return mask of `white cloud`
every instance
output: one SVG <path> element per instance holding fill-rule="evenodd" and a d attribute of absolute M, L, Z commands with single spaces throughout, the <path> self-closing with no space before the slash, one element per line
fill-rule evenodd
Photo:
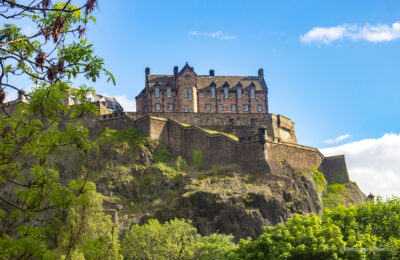
<path fill-rule="evenodd" d="M 236 39 L 236 36 L 234 35 L 230 35 L 219 30 L 220 31 L 212 32 L 206 32 L 192 31 L 188 33 L 189 35 L 194 36 L 201 36 L 208 37 L 221 40 L 232 40 Z"/>
<path fill-rule="evenodd" d="M 334 27 L 315 27 L 311 30 L 305 34 L 300 36 L 300 40 L 305 43 L 309 44 L 313 42 L 318 42 L 322 43 L 329 44 L 334 41 L 341 40 L 347 38 L 355 41 L 359 40 L 363 40 L 375 43 L 392 41 L 400 38 L 400 22 L 396 22 L 391 25 L 383 24 L 379 24 L 374 26 L 367 24 L 363 26 L 355 25 L 351 25 L 345 24 Z"/>
<path fill-rule="evenodd" d="M 332 144 L 337 143 L 349 138 L 350 136 L 349 134 L 345 134 L 343 135 L 336 137 L 338 138 L 332 139 L 328 139 L 324 141 L 325 143 Z"/>
<path fill-rule="evenodd" d="M 116 99 L 121 105 L 124 109 L 126 111 L 132 112 L 136 111 L 136 102 L 135 100 L 131 100 L 125 95 L 121 95 L 123 96 L 115 96 Z"/>
<path fill-rule="evenodd" d="M 394 194 L 400 197 L 400 134 L 391 134 L 386 134 L 382 137 L 377 139 L 367 139 L 342 145 L 336 147 L 321 149 L 322 153 L 327 156 L 341 154 L 345 154 L 350 177 L 353 181 L 357 182 L 362 191 L 368 195 L 371 191 L 375 196 L 379 195 L 385 197 L 389 197 Z"/>

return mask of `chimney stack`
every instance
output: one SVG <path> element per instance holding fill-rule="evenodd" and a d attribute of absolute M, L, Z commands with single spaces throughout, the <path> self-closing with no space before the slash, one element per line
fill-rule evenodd
<path fill-rule="evenodd" d="M 260 68 L 258 71 L 258 76 L 260 80 L 264 80 L 264 77 L 263 68 Z"/>
<path fill-rule="evenodd" d="M 148 67 L 146 67 L 145 72 L 146 78 L 150 73 L 150 68 Z"/>
<path fill-rule="evenodd" d="M 174 78 L 177 79 L 178 75 L 178 66 L 174 66 L 174 71 L 173 69 L 174 74 Z"/>
<path fill-rule="evenodd" d="M 215 72 L 214 69 L 210 69 L 209 74 L 209 76 L 215 76 Z"/>
<path fill-rule="evenodd" d="M 21 102 L 25 103 L 27 100 L 25 96 L 25 92 L 24 90 L 20 90 L 19 92 L 18 90 L 18 101 Z"/>

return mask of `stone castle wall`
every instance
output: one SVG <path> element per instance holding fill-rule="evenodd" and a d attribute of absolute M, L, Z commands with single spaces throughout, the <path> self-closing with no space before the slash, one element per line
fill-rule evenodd
<path fill-rule="evenodd" d="M 293 143 L 297 143 L 294 123 L 289 119 L 281 115 L 265 114 L 230 114 L 218 113 L 210 115 L 209 113 L 181 113 L 177 112 L 171 113 L 148 113 L 144 114 L 132 112 L 127 112 L 127 114 L 134 119 L 138 119 L 146 116 L 150 116 L 174 119 L 179 122 L 191 125 L 195 125 L 202 128 L 233 134 L 240 138 L 245 138 L 253 135 L 257 133 L 259 128 L 263 127 L 267 127 L 267 133 L 271 140 L 279 140 Z"/>
<path fill-rule="evenodd" d="M 222 134 L 211 134 L 205 130 L 195 125 L 185 125 L 173 119 L 150 116 L 141 117 L 136 120 L 126 115 L 115 114 L 102 119 L 84 120 L 92 123 L 86 127 L 94 128 L 98 131 L 107 127 L 114 129 L 128 129 L 133 127 L 139 129 L 152 139 L 161 141 L 167 144 L 172 155 L 176 156 L 180 155 L 189 162 L 192 162 L 192 158 L 194 151 L 201 149 L 203 156 L 203 167 L 211 167 L 215 165 L 219 165 L 235 163 L 239 163 L 246 166 L 249 172 L 264 172 L 262 173 L 281 171 L 280 162 L 285 161 L 293 168 L 299 171 L 305 171 L 311 169 L 317 168 L 324 173 L 326 179 L 331 183 L 344 183 L 349 181 L 345 160 L 343 156 L 324 157 L 317 149 L 296 144 L 265 139 L 259 134 L 254 135 L 250 138 L 246 138 L 236 141 Z"/>

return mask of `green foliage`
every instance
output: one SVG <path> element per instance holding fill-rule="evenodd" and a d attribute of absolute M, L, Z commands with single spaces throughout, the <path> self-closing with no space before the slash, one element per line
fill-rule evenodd
<path fill-rule="evenodd" d="M 193 165 L 194 167 L 199 169 L 201 167 L 203 156 L 202 151 L 203 150 L 199 149 L 195 151 L 194 150 L 192 157 L 193 161 Z"/>
<path fill-rule="evenodd" d="M 193 259 L 200 247 L 200 236 L 195 228 L 191 225 L 190 221 L 174 219 L 162 224 L 161 224 L 156 220 L 149 220 L 147 224 L 141 226 L 137 225 L 132 226 L 130 230 L 126 233 L 125 237 L 122 241 L 122 251 L 124 256 L 128 259 Z"/>
<path fill-rule="evenodd" d="M 326 191 L 323 196 L 323 204 L 325 209 L 330 209 L 332 210 L 341 205 L 345 204 L 348 198 L 349 199 L 350 198 L 350 194 L 348 189 L 346 188 L 345 184 L 330 184 L 332 185 L 328 185 L 328 187 Z"/>
<path fill-rule="evenodd" d="M 0 105 L 3 105 L 5 95 L 10 89 L 18 90 L 27 102 L 16 105 L 4 106 L 0 114 L 0 150 L 2 155 L 0 159 L 0 259 L 58 259 L 62 258 L 111 259 L 118 259 L 118 243 L 115 229 L 109 218 L 102 212 L 100 195 L 96 193 L 94 183 L 88 182 L 88 172 L 82 166 L 78 178 L 71 180 L 71 176 L 62 178 L 58 170 L 57 155 L 74 151 L 85 158 L 98 146 L 88 138 L 88 130 L 82 126 L 81 120 L 85 115 L 92 113 L 96 114 L 98 109 L 85 98 L 87 94 L 93 92 L 93 88 L 84 85 L 73 89 L 71 80 L 81 75 L 94 83 L 103 72 L 109 80 L 114 81 L 113 76 L 103 67 L 104 60 L 94 55 L 93 46 L 83 38 L 86 25 L 89 20 L 95 20 L 90 14 L 94 7 L 94 1 L 85 1 L 81 7 L 74 6 L 72 1 L 60 2 L 50 5 L 50 1 L 33 0 L 28 3 L 21 1 L 2 1 L 0 5 L 4 21 L 0 29 L 0 61 L 1 65 L 0 90 Z M 18 87 L 25 80 L 35 86 L 30 93 L 26 93 Z M 37 29 L 32 35 L 25 35 L 17 23 Z M 71 107 L 65 100 L 72 96 L 77 103 Z M 73 32 L 82 39 L 72 42 Z"/>
<path fill-rule="evenodd" d="M 325 187 L 325 186 L 327 183 L 327 182 L 323 174 L 316 169 L 315 169 L 311 171 L 312 173 L 312 177 L 314 183 L 315 183 L 318 192 L 324 191 Z"/>
<path fill-rule="evenodd" d="M 238 248 L 229 258 L 234 259 L 397 259 L 400 253 L 400 198 L 393 198 L 385 202 L 379 199 L 375 203 L 371 202 L 363 204 L 344 206 L 340 206 L 334 211 L 326 210 L 325 215 L 319 217 L 315 215 L 306 216 L 296 215 L 289 220 L 285 225 L 279 224 L 274 227 L 265 227 L 262 235 L 254 240 L 249 239 L 240 241 Z"/>
<path fill-rule="evenodd" d="M 157 149 L 154 155 L 154 161 L 157 162 L 163 162 L 165 163 L 169 161 L 169 158 L 168 153 L 165 147 L 161 149 Z"/>
<path fill-rule="evenodd" d="M 178 156 L 176 160 L 176 169 L 179 171 L 185 171 L 188 167 L 188 165 L 186 161 L 180 156 Z"/>
<path fill-rule="evenodd" d="M 237 246 L 233 241 L 232 243 L 233 237 L 232 235 L 212 234 L 213 235 L 201 237 L 201 241 L 202 243 L 199 254 L 198 259 L 203 260 L 207 260 L 211 259 L 216 260 L 221 260 L 226 259 L 231 252 L 237 248 Z"/>

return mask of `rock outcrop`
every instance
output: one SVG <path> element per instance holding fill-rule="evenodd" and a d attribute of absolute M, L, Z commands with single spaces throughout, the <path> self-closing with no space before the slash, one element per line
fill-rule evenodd
<path fill-rule="evenodd" d="M 121 235 L 134 223 L 143 223 L 152 217 L 164 221 L 174 218 L 185 218 L 190 219 L 202 235 L 216 233 L 233 234 L 236 240 L 250 236 L 255 238 L 261 234 L 263 226 L 283 223 L 295 214 L 303 214 L 320 213 L 324 207 L 324 193 L 329 192 L 326 181 L 322 183 L 315 178 L 315 169 L 308 172 L 297 172 L 286 161 L 274 162 L 274 170 L 266 169 L 264 173 L 249 174 L 244 167 L 238 164 L 221 165 L 206 169 L 199 169 L 194 155 L 194 162 L 186 162 L 181 158 L 171 158 L 165 145 L 155 142 L 133 130 L 120 131 L 119 136 L 101 142 L 99 152 L 86 160 L 90 179 L 96 181 L 98 191 L 104 195 L 104 208 L 109 212 L 114 212 Z M 352 182 L 345 185 L 348 200 L 342 203 L 355 203 L 367 200 L 365 196 Z M 62 163 L 65 170 L 72 174 L 75 169 L 65 166 L 72 165 L 66 158 Z"/>

